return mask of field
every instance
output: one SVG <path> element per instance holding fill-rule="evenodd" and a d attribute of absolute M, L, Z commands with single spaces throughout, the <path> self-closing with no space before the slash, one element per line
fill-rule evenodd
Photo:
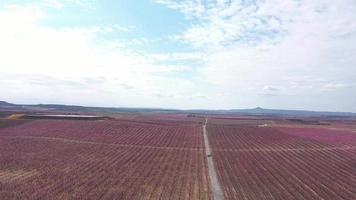
<path fill-rule="evenodd" d="M 225 126 L 223 125 L 210 125 L 208 128 L 211 144 L 213 158 L 215 159 L 217 171 L 224 193 L 226 199 L 347 199 L 356 199 L 356 154 L 352 154 L 356 146 L 356 135 L 352 133 L 336 132 L 330 133 L 330 130 L 317 129 L 307 130 L 304 128 L 298 129 L 261 127 L 234 125 Z"/>
<path fill-rule="evenodd" d="M 162 126 L 133 122 L 125 122 L 112 120 L 102 121 L 39 120 L 0 129 L 0 199 L 210 199 L 210 194 L 201 136 L 201 127 L 196 125 L 176 125 Z"/>
<path fill-rule="evenodd" d="M 276 117 L 260 116 L 190 116 L 182 114 L 137 114 L 125 119 L 122 115 L 118 118 L 99 120 L 51 120 L 47 119 L 27 120 L 0 119 L 0 199 L 214 199 L 216 192 L 211 180 L 214 178 L 207 160 L 212 158 L 216 178 L 221 189 L 224 199 L 296 199 L 356 199 L 356 122 L 351 120 L 297 119 L 290 120 Z M 207 156 L 203 128 L 206 127 L 211 154 Z"/>

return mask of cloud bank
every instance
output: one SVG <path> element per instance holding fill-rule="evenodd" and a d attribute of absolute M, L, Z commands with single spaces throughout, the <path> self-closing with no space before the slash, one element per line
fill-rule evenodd
<path fill-rule="evenodd" d="M 135 24 L 103 23 L 96 23 L 88 25 L 47 26 L 44 21 L 51 22 L 51 14 L 68 8 L 75 9 L 85 15 L 92 15 L 92 11 L 98 9 L 99 1 L 52 1 L 10 1 L 0 6 L 0 55 L 0 95 L 10 101 L 36 103 L 60 103 L 105 106 L 118 106 L 190 108 L 234 108 L 261 107 L 342 111 L 356 111 L 356 56 L 356 2 L 352 0 L 333 1 L 329 0 L 315 1 L 293 0 L 248 1 L 230 0 L 154 0 L 152 6 L 164 7 L 172 13 L 179 13 L 182 17 L 181 22 L 187 23 L 186 28 L 160 38 L 148 38 L 141 36 L 131 39 L 120 37 L 122 33 L 146 32 Z M 170 50 L 160 45 L 168 41 L 178 47 Z M 157 47 L 164 50 L 152 52 L 148 51 Z M 181 46 L 189 50 L 180 50 Z"/>
<path fill-rule="evenodd" d="M 201 74 L 207 82 L 212 83 L 222 90 L 229 96 L 242 105 L 247 104 L 245 97 L 265 105 L 273 107 L 286 107 L 316 109 L 327 109 L 326 105 L 333 105 L 338 109 L 354 109 L 356 105 L 352 102 L 347 100 L 339 100 L 341 96 L 355 99 L 356 64 L 356 45 L 356 2 L 351 0 L 335 1 L 287 1 L 281 0 L 259 1 L 182 1 L 159 0 L 157 2 L 183 13 L 189 18 L 195 21 L 191 27 L 173 37 L 187 43 L 209 55 L 204 60 L 204 66 L 200 70 Z M 279 87 L 278 96 L 276 91 L 267 96 L 277 96 L 274 101 L 254 95 L 266 92 L 265 84 L 270 88 Z M 329 99 L 322 99 L 321 96 L 329 96 Z M 286 99 L 296 99 L 291 101 Z"/>

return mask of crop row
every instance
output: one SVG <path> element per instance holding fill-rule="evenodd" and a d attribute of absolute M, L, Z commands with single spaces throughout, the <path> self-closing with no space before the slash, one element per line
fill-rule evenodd
<path fill-rule="evenodd" d="M 216 167 L 218 176 L 224 192 L 226 199 L 328 199 L 356 199 L 356 175 L 355 170 L 356 162 L 356 158 L 350 154 L 342 150 L 334 149 L 330 146 L 316 141 L 286 134 L 277 130 L 271 128 L 267 128 L 232 126 L 218 126 L 210 125 L 208 128 L 209 141 L 211 141 L 212 150 L 212 154 Z"/>
<path fill-rule="evenodd" d="M 143 114 L 141 115 L 137 115 L 134 119 L 139 121 L 142 122 L 148 122 L 156 124 L 175 125 L 174 124 L 182 125 L 187 124 L 187 125 L 192 124 L 201 124 L 204 122 L 204 118 L 190 116 L 186 114 Z"/>
<path fill-rule="evenodd" d="M 60 120 L 37 120 L 25 124 L 0 130 L 0 136 L 27 136 L 36 137 L 59 138 L 69 139 L 90 142 L 94 142 L 129 145 L 142 145 L 158 147 L 191 148 L 203 148 L 203 144 L 201 136 L 201 126 L 197 125 L 168 126 L 146 125 L 139 125 L 134 123 L 122 122 L 116 120 L 94 121 L 82 121 Z"/>
<path fill-rule="evenodd" d="M 0 186 L 0 199 L 210 199 L 210 193 L 203 149 L 181 148 L 174 149 L 168 148 L 135 148 L 85 143 L 73 143 L 65 141 L 49 140 L 38 137 L 7 137 L 0 137 Z M 76 132 L 79 129 L 68 130 L 70 126 L 62 123 L 62 129 L 64 136 L 72 131 Z M 35 129 L 26 124 L 21 127 L 27 131 L 21 134 L 36 133 Z M 154 130 L 145 128 L 146 132 L 135 135 L 137 140 Z M 31 123 L 38 126 L 41 134 L 49 133 L 48 129 L 42 130 L 41 124 Z M 178 141 L 176 146 L 183 146 L 182 141 Z M 86 138 L 84 133 L 79 133 L 82 137 Z M 190 132 L 196 131 L 193 126 Z M 155 137 L 162 137 L 158 133 Z M 14 132 L 19 136 L 20 132 Z M 130 132 L 128 134 L 135 134 Z"/>
<path fill-rule="evenodd" d="M 276 129 L 267 127 L 240 126 L 209 125 L 209 137 L 211 141 L 212 148 L 219 148 L 238 150 L 258 149 L 262 151 L 263 150 L 272 150 L 295 149 L 300 149 L 321 148 L 326 147 L 325 144 L 296 136 L 290 135 Z"/>
<path fill-rule="evenodd" d="M 314 140 L 322 142 L 333 145 L 356 145 L 356 134 L 350 131 L 333 129 L 319 128 L 296 128 L 282 127 L 278 129 L 290 135 Z"/>
<path fill-rule="evenodd" d="M 20 125 L 25 123 L 29 121 L 27 120 L 14 120 L 4 119 L 0 119 L 0 129 L 1 129 L 14 126 Z"/>

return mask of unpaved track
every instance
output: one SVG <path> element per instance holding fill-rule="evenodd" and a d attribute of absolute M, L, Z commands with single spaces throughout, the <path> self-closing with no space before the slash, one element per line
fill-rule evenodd
<path fill-rule="evenodd" d="M 214 200 L 223 200 L 224 198 L 223 194 L 215 169 L 213 161 L 211 154 L 211 150 L 209 144 L 206 128 L 206 125 L 208 121 L 207 117 L 203 126 L 203 134 L 204 138 L 205 150 L 207 161 L 208 167 L 208 171 L 210 179 L 213 197 Z"/>

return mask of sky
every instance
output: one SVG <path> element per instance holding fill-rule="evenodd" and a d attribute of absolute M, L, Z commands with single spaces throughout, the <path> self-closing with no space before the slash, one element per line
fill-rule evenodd
<path fill-rule="evenodd" d="M 194 109 L 225 109 L 261 107 L 266 108 L 356 112 L 356 0 L 165 0 L 26 0 L 0 0 L 0 99 L 11 102 L 31 104 L 42 103 L 114 107 L 140 107 Z"/>

